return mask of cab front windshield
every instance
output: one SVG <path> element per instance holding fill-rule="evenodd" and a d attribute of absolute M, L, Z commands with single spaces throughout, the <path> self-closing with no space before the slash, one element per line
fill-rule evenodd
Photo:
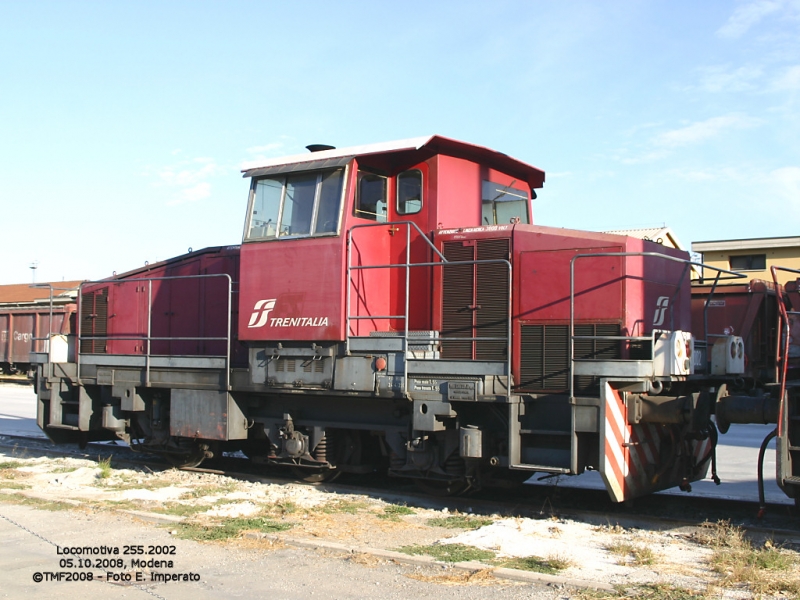
<path fill-rule="evenodd" d="M 343 190 L 343 168 L 338 170 L 272 176 L 254 180 L 251 190 L 252 202 L 245 239 L 254 240 L 336 234 L 338 230 Z"/>

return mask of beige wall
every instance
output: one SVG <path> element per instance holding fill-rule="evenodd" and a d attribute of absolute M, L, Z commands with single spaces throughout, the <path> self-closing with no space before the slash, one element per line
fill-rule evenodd
<path fill-rule="evenodd" d="M 775 266 L 785 267 L 800 270 L 800 247 L 792 247 L 790 248 L 751 248 L 744 250 L 709 251 L 703 252 L 703 263 L 730 271 L 729 257 L 741 255 L 766 254 L 767 270 L 757 270 L 737 271 L 747 276 L 747 280 L 756 279 L 761 279 L 772 282 L 770 267 Z M 777 274 L 779 283 L 784 283 L 790 280 L 800 278 L 800 274 L 778 271 Z M 704 275 L 706 279 L 712 278 L 717 274 L 712 270 L 706 269 Z"/>

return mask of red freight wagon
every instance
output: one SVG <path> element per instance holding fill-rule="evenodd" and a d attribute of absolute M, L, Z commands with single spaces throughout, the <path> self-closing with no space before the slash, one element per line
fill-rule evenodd
<path fill-rule="evenodd" d="M 40 284 L 35 287 L 25 284 L 0 286 L 0 370 L 8 374 L 20 372 L 29 372 L 31 368 L 31 352 L 46 352 L 49 334 L 72 334 L 72 315 L 75 311 L 74 296 L 74 290 L 79 282 L 63 282 L 53 284 Z M 54 287 L 52 304 L 49 289 L 50 285 Z"/>
<path fill-rule="evenodd" d="M 730 402 L 718 391 L 741 376 L 743 360 L 728 360 L 713 372 L 695 369 L 694 339 L 691 333 L 690 263 L 686 253 L 640 239 L 534 225 L 530 203 L 544 183 L 544 171 L 499 152 L 437 135 L 374 145 L 319 151 L 261 162 L 243 172 L 251 183 L 241 247 L 209 248 L 86 286 L 81 290 L 75 361 L 40 367 L 38 422 L 44 431 L 57 442 L 120 438 L 181 465 L 194 465 L 227 449 L 240 449 L 256 463 L 294 468 L 301 478 L 320 482 L 344 472 L 367 473 L 380 470 L 416 481 L 423 489 L 444 493 L 518 483 L 534 473 L 573 474 L 598 469 L 612 498 L 621 501 L 704 477 L 716 444 L 715 409 Z M 734 420 L 747 418 L 731 408 L 725 413 Z M 737 348 L 742 338 L 725 339 Z"/>
<path fill-rule="evenodd" d="M 696 339 L 707 340 L 710 347 L 721 338 L 733 335 L 743 338 L 745 359 L 742 377 L 749 380 L 751 386 L 757 383 L 774 383 L 779 381 L 777 355 L 778 295 L 773 283 L 760 280 L 753 280 L 746 283 L 719 285 L 713 288 L 711 284 L 695 284 L 692 289 L 692 332 Z"/>

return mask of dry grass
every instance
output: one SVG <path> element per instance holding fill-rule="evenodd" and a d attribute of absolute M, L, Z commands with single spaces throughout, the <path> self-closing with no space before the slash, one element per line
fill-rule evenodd
<path fill-rule="evenodd" d="M 628 564 L 636 566 L 648 566 L 656 563 L 656 554 L 648 547 L 627 542 L 619 541 L 605 547 L 611 553 L 619 556 L 621 560 L 621 564 Z"/>
<path fill-rule="evenodd" d="M 237 547 L 246 549 L 250 549 L 262 551 L 275 550 L 286 548 L 287 546 L 284 542 L 278 539 L 273 539 L 269 537 L 241 537 L 235 540 Z"/>
<path fill-rule="evenodd" d="M 115 474 L 110 481 L 104 481 L 104 488 L 110 491 L 116 491 L 139 490 L 143 489 L 154 490 L 172 486 L 173 484 L 168 481 L 146 476 L 135 479 L 130 476 L 119 478 Z"/>
<path fill-rule="evenodd" d="M 77 502 L 71 503 L 67 502 L 47 500 L 42 498 L 26 496 L 17 494 L 4 494 L 3 502 L 28 506 L 33 508 L 51 511 L 69 510 L 77 507 L 81 504 Z"/>
<path fill-rule="evenodd" d="M 364 501 L 340 499 L 329 502 L 321 507 L 320 509 L 323 513 L 330 514 L 339 514 L 343 513 L 348 514 L 355 514 L 368 508 L 368 503 Z"/>
<path fill-rule="evenodd" d="M 716 523 L 704 523 L 701 532 L 693 537 L 697 542 L 710 547 L 713 553 L 709 561 L 711 567 L 719 576 L 723 586 L 743 585 L 756 595 L 782 594 L 792 597 L 800 597 L 800 560 L 797 553 L 775 546 L 769 539 L 762 545 L 757 546 L 745 537 L 743 530 L 733 526 L 727 521 L 720 521 Z"/>
<path fill-rule="evenodd" d="M 626 599 L 649 600 L 693 600 L 710 597 L 707 590 L 696 590 L 668 584 L 648 584 L 631 587 L 617 586 L 614 592 L 587 589 L 577 590 L 572 597 L 578 600 L 615 600 Z"/>
<path fill-rule="evenodd" d="M 229 480 L 215 485 L 205 485 L 195 487 L 185 495 L 189 498 L 203 498 L 209 496 L 222 496 L 237 491 L 239 486 L 237 481 L 233 480 Z"/>
<path fill-rule="evenodd" d="M 626 529 L 617 524 L 612 525 L 610 524 L 597 526 L 593 528 L 593 531 L 610 534 L 619 535 L 626 533 Z"/>
<path fill-rule="evenodd" d="M 300 511 L 300 507 L 295 502 L 289 501 L 281 501 L 270 505 L 266 508 L 271 515 L 283 516 L 295 514 Z"/>
<path fill-rule="evenodd" d="M 357 552 L 346 557 L 347 562 L 371 568 L 375 568 L 385 563 L 386 561 L 368 553 Z"/>
<path fill-rule="evenodd" d="M 0 490 L 20 490 L 29 489 L 33 486 L 26 484 L 10 481 L 0 481 Z"/>
<path fill-rule="evenodd" d="M 407 577 L 423 582 L 454 586 L 461 585 L 480 585 L 485 586 L 498 584 L 499 580 L 493 576 L 491 568 L 470 572 L 465 572 L 461 571 L 457 572 L 439 575 L 408 574 Z"/>
<path fill-rule="evenodd" d="M 0 463 L 0 481 L 18 480 L 27 478 L 31 476 L 31 474 L 23 471 L 19 471 L 18 468 L 26 465 L 19 461 L 5 461 Z"/>

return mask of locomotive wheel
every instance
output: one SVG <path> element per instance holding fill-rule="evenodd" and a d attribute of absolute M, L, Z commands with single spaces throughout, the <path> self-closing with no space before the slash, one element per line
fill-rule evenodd
<path fill-rule="evenodd" d="M 305 469 L 301 467 L 293 467 L 292 471 L 295 477 L 296 478 L 307 483 L 322 483 L 331 482 L 337 479 L 341 476 L 342 472 L 340 469 L 330 469 L 315 470 Z"/>
<path fill-rule="evenodd" d="M 189 452 L 177 454 L 175 453 L 164 453 L 160 455 L 175 468 L 190 468 L 197 467 L 206 459 L 206 453 L 204 449 L 199 446 L 193 446 Z"/>
<path fill-rule="evenodd" d="M 470 486 L 469 482 L 465 479 L 460 479 L 451 481 L 447 481 L 427 479 L 415 479 L 414 483 L 417 488 L 424 493 L 429 495 L 442 497 L 459 495 L 467 491 Z"/>

